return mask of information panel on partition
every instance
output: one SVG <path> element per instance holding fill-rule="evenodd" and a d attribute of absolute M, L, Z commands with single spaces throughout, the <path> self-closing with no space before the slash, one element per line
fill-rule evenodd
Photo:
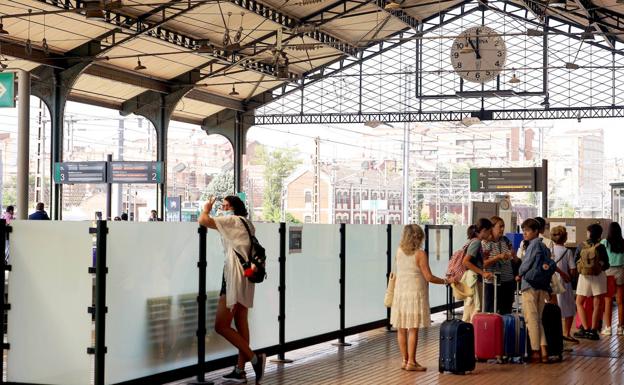
<path fill-rule="evenodd" d="M 103 161 L 97 162 L 58 162 L 54 164 L 54 181 L 58 184 L 71 184 L 90 183 L 94 184 L 101 183 L 106 183 L 107 162 Z"/>
<path fill-rule="evenodd" d="M 542 182 L 541 172 L 542 168 L 531 167 L 527 168 L 479 168 L 470 170 L 470 192 L 531 192 L 542 191 Z"/>

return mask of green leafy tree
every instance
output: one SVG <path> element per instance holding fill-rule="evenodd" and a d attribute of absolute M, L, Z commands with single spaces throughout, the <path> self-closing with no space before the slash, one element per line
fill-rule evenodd
<path fill-rule="evenodd" d="M 206 200 L 209 196 L 222 197 L 234 194 L 234 178 L 233 171 L 229 171 L 216 175 L 207 186 L 206 190 L 202 196 L 202 200 Z"/>
<path fill-rule="evenodd" d="M 264 178 L 265 182 L 265 189 L 263 198 L 263 216 L 264 220 L 272 222 L 279 222 L 281 219 L 281 201 L 284 179 L 292 173 L 301 162 L 296 156 L 296 150 L 289 148 L 285 149 L 278 149 L 268 153 L 263 149 L 258 153 L 261 157 L 261 161 L 265 168 Z"/>

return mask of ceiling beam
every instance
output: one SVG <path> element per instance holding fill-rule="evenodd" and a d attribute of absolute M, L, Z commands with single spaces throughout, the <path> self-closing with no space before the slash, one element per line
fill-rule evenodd
<path fill-rule="evenodd" d="M 131 16 L 122 14 L 116 10 L 104 9 L 105 18 L 105 22 L 121 29 L 126 33 L 132 34 L 131 38 L 138 34 L 157 39 L 176 46 L 189 50 L 189 53 L 193 53 L 204 39 L 199 39 L 162 26 L 162 22 L 154 23 Z M 226 64 L 236 63 L 241 67 L 254 72 L 275 77 L 277 73 L 277 68 L 269 63 L 261 63 L 256 61 L 251 57 L 241 52 L 228 52 L 222 49 L 215 48 L 214 54 L 207 55 Z M 80 0 L 37 0 L 35 1 L 69 11 L 80 9 Z M 295 73 L 289 73 L 290 79 L 296 79 L 299 75 Z M 198 4 L 204 5 L 206 3 L 196 3 L 193 8 Z M 166 19 L 169 21 L 172 17 Z"/>
<path fill-rule="evenodd" d="M 615 49 L 615 41 L 613 37 L 609 35 L 609 31 L 605 28 L 598 22 L 599 18 L 595 11 L 596 7 L 588 0 L 573 0 L 577 5 L 582 13 L 586 16 L 588 21 L 590 25 L 594 27 L 598 33 L 602 34 L 604 41 L 608 44 L 611 49 Z"/>
<path fill-rule="evenodd" d="M 194 89 L 187 93 L 184 97 L 194 100 L 238 111 L 246 111 L 244 104 L 238 100 L 229 98 L 216 94 L 209 93 L 196 89 Z"/>
<path fill-rule="evenodd" d="M 286 28 L 291 30 L 296 27 L 305 24 L 305 20 L 299 20 L 283 13 L 264 4 L 260 3 L 255 0 L 231 0 L 232 3 L 248 11 L 263 17 Z M 342 52 L 347 55 L 354 56 L 359 52 L 357 47 L 325 32 L 318 30 L 301 34 L 308 37 L 330 46 Z"/>

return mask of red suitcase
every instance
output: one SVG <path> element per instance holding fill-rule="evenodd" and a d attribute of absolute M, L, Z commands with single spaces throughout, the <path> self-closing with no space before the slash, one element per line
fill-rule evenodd
<path fill-rule="evenodd" d="M 494 313 L 487 313 L 481 312 L 474 315 L 472 321 L 474 327 L 475 343 L 475 353 L 477 360 L 482 361 L 493 359 L 501 361 L 504 354 L 504 334 L 503 319 L 502 315 L 496 313 L 497 291 L 497 278 L 494 274 Z M 484 303 L 485 283 L 483 283 L 482 301 L 482 311 L 484 310 Z"/>

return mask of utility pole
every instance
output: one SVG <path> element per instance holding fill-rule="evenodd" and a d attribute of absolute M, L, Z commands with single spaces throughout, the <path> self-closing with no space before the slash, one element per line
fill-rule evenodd
<path fill-rule="evenodd" d="M 119 119 L 118 122 L 118 152 L 117 150 L 118 155 L 117 160 L 122 162 L 124 158 L 124 141 L 125 123 L 125 119 Z M 117 184 L 116 189 L 117 189 L 116 194 L 116 202 L 118 213 L 123 212 L 123 184 Z"/>
<path fill-rule="evenodd" d="M 320 178 L 320 141 L 320 137 L 315 137 L 315 153 L 313 161 L 314 169 L 313 206 L 313 223 L 320 223 Z"/>

